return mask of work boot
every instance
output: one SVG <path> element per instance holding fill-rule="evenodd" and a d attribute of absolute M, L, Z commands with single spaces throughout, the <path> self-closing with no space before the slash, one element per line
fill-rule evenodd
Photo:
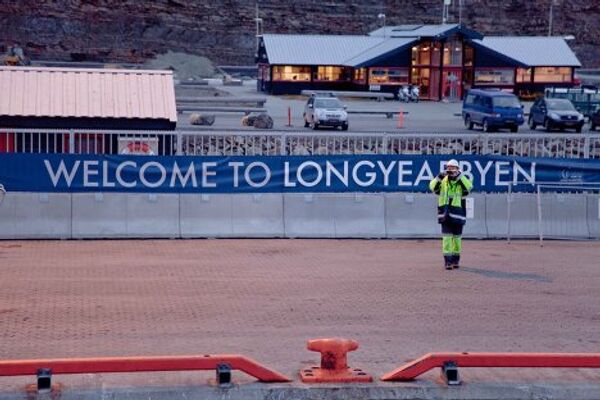
<path fill-rule="evenodd" d="M 446 270 L 450 270 L 453 268 L 452 265 L 452 256 L 448 255 L 444 255 L 445 267 Z"/>
<path fill-rule="evenodd" d="M 460 267 L 460 255 L 457 255 L 453 256 L 452 268 L 457 269 Z"/>

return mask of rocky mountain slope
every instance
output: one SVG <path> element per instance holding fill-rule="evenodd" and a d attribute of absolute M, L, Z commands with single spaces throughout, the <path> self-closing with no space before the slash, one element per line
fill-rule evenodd
<path fill-rule="evenodd" d="M 14 41 L 19 42 L 33 58 L 39 59 L 138 62 L 168 50 L 207 56 L 219 64 L 252 64 L 255 46 L 255 0 L 215 0 L 211 1 L 175 0 L 0 0 L 0 48 Z M 442 0 L 299 0 L 293 1 L 259 0 L 260 16 L 264 21 L 264 31 L 271 33 L 301 33 L 362 34 L 379 27 L 378 14 L 385 13 L 387 25 L 406 23 L 441 23 Z M 555 1 L 553 33 L 557 35 L 574 35 L 576 39 L 571 44 L 585 67 L 600 67 L 600 0 L 463 0 L 462 21 L 468 26 L 485 34 L 544 35 L 548 33 L 548 13 L 550 1 Z M 454 0 L 450 13 L 450 23 L 458 20 L 458 0 Z"/>

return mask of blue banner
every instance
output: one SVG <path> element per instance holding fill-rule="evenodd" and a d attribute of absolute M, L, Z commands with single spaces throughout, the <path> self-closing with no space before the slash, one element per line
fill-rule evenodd
<path fill-rule="evenodd" d="M 41 154 L 1 154 L 0 159 L 0 182 L 9 191 L 46 192 L 152 192 L 177 193 L 339 192 L 424 192 L 428 190 L 428 183 L 443 167 L 450 156 L 388 155 L 276 156 L 253 157 L 239 156 L 228 157 L 216 156 L 150 156 L 93 155 Z M 563 183 L 575 185 L 600 184 L 600 160 L 513 157 L 499 156 L 457 155 L 463 173 L 474 181 L 474 191 L 493 192 L 506 191 L 512 182 L 514 191 L 526 192 L 535 190 L 535 183 Z"/>

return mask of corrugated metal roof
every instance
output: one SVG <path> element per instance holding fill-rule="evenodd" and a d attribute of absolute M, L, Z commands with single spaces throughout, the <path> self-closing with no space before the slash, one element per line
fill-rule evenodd
<path fill-rule="evenodd" d="M 411 37 L 415 38 L 422 37 L 434 37 L 445 33 L 460 26 L 457 24 L 440 24 L 438 25 L 405 25 L 391 26 L 383 28 L 383 27 L 369 33 L 370 36 L 401 37 Z"/>
<path fill-rule="evenodd" d="M 523 64 L 529 66 L 564 66 L 581 67 L 581 64 L 574 53 L 563 38 L 559 37 L 491 37 L 487 36 L 480 40 L 474 40 L 474 42 Z"/>
<path fill-rule="evenodd" d="M 358 35 L 294 35 L 264 34 L 263 39 L 270 64 L 299 65 L 344 65 L 347 60 L 364 52 L 383 42 L 384 38 Z"/>
<path fill-rule="evenodd" d="M 47 68 L 39 67 L 0 67 L 0 115 L 9 116 L 100 118 L 118 118 L 165 119 L 173 122 L 177 122 L 177 115 L 172 71 L 104 69 Z"/>
<path fill-rule="evenodd" d="M 353 66 L 361 66 L 365 63 L 378 57 L 386 55 L 386 54 L 414 43 L 418 39 L 412 38 L 390 38 L 386 40 L 346 60 L 344 65 Z"/>

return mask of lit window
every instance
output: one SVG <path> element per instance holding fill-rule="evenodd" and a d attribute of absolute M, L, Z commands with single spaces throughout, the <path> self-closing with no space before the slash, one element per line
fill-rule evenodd
<path fill-rule="evenodd" d="M 273 81 L 310 81 L 310 75 L 311 69 L 307 66 L 273 66 Z"/>
<path fill-rule="evenodd" d="M 393 85 L 408 84 L 408 68 L 370 68 L 369 82 L 372 84 L 386 84 Z"/>
<path fill-rule="evenodd" d="M 514 85 L 514 69 L 481 69 L 479 70 L 475 70 L 475 84 L 478 85 Z"/>
<path fill-rule="evenodd" d="M 331 66 L 319 66 L 317 70 L 317 75 L 315 80 L 322 81 L 339 81 L 346 80 L 343 67 Z"/>
<path fill-rule="evenodd" d="M 357 83 L 366 83 L 366 68 L 358 68 L 354 70 L 354 81 Z"/>
<path fill-rule="evenodd" d="M 534 75 L 534 82 L 571 82 L 572 74 L 572 67 L 536 67 Z"/>
<path fill-rule="evenodd" d="M 517 72 L 516 81 L 519 83 L 529 83 L 531 82 L 532 70 L 531 68 L 517 68 Z"/>

